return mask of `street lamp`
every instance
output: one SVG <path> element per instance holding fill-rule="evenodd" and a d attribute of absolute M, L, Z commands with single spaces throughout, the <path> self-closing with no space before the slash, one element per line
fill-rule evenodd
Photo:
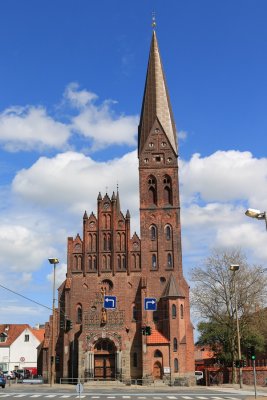
<path fill-rule="evenodd" d="M 51 357 L 50 376 L 50 385 L 51 387 L 54 383 L 55 367 L 55 346 L 54 342 L 55 326 L 55 317 L 54 313 L 55 309 L 55 276 L 56 264 L 60 263 L 58 258 L 49 258 L 48 260 L 50 264 L 53 264 L 53 292 L 52 311 L 52 318 L 51 337 Z"/>
<path fill-rule="evenodd" d="M 243 386 L 242 375 L 241 354 L 240 333 L 239 328 L 239 324 L 237 308 L 237 303 L 236 284 L 236 271 L 238 271 L 240 267 L 238 264 L 231 264 L 229 268 L 233 273 L 234 294 L 235 301 L 236 321 L 237 341 L 238 351 L 239 369 L 239 378 L 240 388 L 244 387 Z"/>
<path fill-rule="evenodd" d="M 267 231 L 267 215 L 266 211 L 262 212 L 259 210 L 255 209 L 251 209 L 249 208 L 245 213 L 245 215 L 249 216 L 249 217 L 258 219 L 259 220 L 265 220 L 266 228 Z"/>

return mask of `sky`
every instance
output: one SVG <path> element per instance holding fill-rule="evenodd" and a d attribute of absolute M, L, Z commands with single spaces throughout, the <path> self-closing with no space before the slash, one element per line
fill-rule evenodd
<path fill-rule="evenodd" d="M 98 192 L 111 194 L 119 184 L 122 211 L 130 210 L 132 234 L 139 231 L 138 190 L 137 129 L 141 108 L 151 35 L 151 14 L 155 12 L 157 24 L 156 31 L 178 133 L 183 256 L 184 273 L 190 285 L 190 271 L 201 263 L 214 247 L 241 247 L 252 264 L 267 265 L 267 233 L 263 222 L 245 217 L 244 212 L 249 207 L 265 211 L 267 207 L 267 80 L 266 76 L 267 66 L 267 0 L 137 0 L 133 1 L 121 0 L 1 0 L 0 5 L 0 287 L 0 309 L 1 323 L 45 323 L 49 315 L 52 302 L 52 267 L 48 262 L 48 257 L 57 257 L 61 260 L 56 270 L 57 287 L 65 278 L 67 237 L 82 233 L 82 219 L 84 211 L 95 211 Z M 42 305 L 31 302 L 15 293 L 29 298 Z"/>

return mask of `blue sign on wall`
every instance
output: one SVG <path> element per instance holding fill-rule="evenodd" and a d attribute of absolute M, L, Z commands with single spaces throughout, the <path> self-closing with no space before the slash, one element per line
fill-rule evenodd
<path fill-rule="evenodd" d="M 104 302 L 103 307 L 106 309 L 116 309 L 116 296 L 104 296 Z"/>
<path fill-rule="evenodd" d="M 145 298 L 144 301 L 144 308 L 145 310 L 156 311 L 157 309 L 157 302 L 155 298 Z"/>

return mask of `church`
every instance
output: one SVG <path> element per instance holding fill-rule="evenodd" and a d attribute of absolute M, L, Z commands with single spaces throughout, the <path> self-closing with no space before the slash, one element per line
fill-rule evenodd
<path fill-rule="evenodd" d="M 126 382 L 137 379 L 147 382 L 158 380 L 173 382 L 183 379 L 189 384 L 194 384 L 194 357 L 193 328 L 190 318 L 189 287 L 183 275 L 182 262 L 177 139 L 176 129 L 155 31 L 153 30 L 138 132 L 139 186 L 140 210 L 140 237 L 135 233 L 131 235 L 131 221 L 129 209 L 124 214 L 121 209 L 118 189 L 110 195 L 98 193 L 97 201 L 97 214 L 84 212 L 81 225 L 81 234 L 67 239 L 67 272 L 65 280 L 58 289 L 58 306 L 54 314 L 54 331 L 52 327 L 53 317 L 46 325 L 45 339 L 40 352 L 43 376 L 49 380 L 51 368 L 55 369 L 55 378 L 81 379 L 81 382 L 92 379 L 103 380 L 117 379 Z"/>

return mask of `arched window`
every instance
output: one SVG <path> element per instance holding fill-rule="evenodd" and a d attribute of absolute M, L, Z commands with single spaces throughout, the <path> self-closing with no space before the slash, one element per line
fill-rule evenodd
<path fill-rule="evenodd" d="M 89 251 L 92 251 L 92 234 L 89 234 L 89 239 L 88 243 Z"/>
<path fill-rule="evenodd" d="M 107 257 L 107 269 L 110 270 L 111 266 L 111 258 L 109 254 Z"/>
<path fill-rule="evenodd" d="M 110 234 L 107 234 L 107 250 L 110 251 L 111 249 L 111 241 Z"/>
<path fill-rule="evenodd" d="M 97 260 L 96 255 L 93 259 L 93 268 L 96 272 L 97 268 Z"/>
<path fill-rule="evenodd" d="M 172 185 L 171 178 L 167 175 L 165 175 L 163 179 L 164 196 L 164 200 L 165 204 L 172 204 Z"/>
<path fill-rule="evenodd" d="M 122 233 L 121 236 L 121 250 L 124 251 L 125 251 L 125 233 Z"/>
<path fill-rule="evenodd" d="M 92 251 L 96 251 L 96 249 L 97 235 L 95 234 L 93 234 L 92 250 Z"/>
<path fill-rule="evenodd" d="M 122 257 L 122 269 L 125 270 L 126 270 L 126 259 L 124 255 Z"/>
<path fill-rule="evenodd" d="M 167 266 L 168 268 L 172 268 L 173 266 L 172 258 L 172 254 L 170 253 L 168 253 L 167 258 Z"/>
<path fill-rule="evenodd" d="M 177 338 L 174 338 L 173 341 L 173 351 L 176 352 L 177 352 L 178 346 Z"/>
<path fill-rule="evenodd" d="M 103 242 L 103 247 L 104 251 L 107 250 L 107 241 L 106 236 L 104 233 Z"/>
<path fill-rule="evenodd" d="M 184 308 L 182 304 L 180 306 L 180 318 L 183 319 L 184 317 Z"/>
<path fill-rule="evenodd" d="M 154 355 L 155 359 L 156 358 L 162 357 L 162 354 L 160 350 L 155 350 Z"/>
<path fill-rule="evenodd" d="M 89 270 L 92 270 L 92 258 L 90 255 L 88 261 L 88 266 Z"/>
<path fill-rule="evenodd" d="M 176 313 L 177 315 L 176 310 L 176 305 L 173 304 L 172 307 L 172 318 L 175 319 L 176 317 Z"/>
<path fill-rule="evenodd" d="M 171 227 L 168 225 L 167 224 L 165 231 L 165 236 L 166 240 L 169 240 L 167 241 L 171 240 Z"/>
<path fill-rule="evenodd" d="M 81 324 L 82 322 L 82 307 L 79 303 L 77 306 L 76 317 L 76 322 L 77 324 Z"/>
<path fill-rule="evenodd" d="M 140 256 L 141 255 L 137 254 L 136 259 L 136 268 L 139 269 L 140 269 Z"/>
<path fill-rule="evenodd" d="M 121 269 L 121 256 L 119 255 L 117 259 L 117 265 L 118 269 Z"/>
<path fill-rule="evenodd" d="M 102 265 L 103 269 L 107 269 L 107 260 L 105 255 L 104 254 L 102 261 Z"/>
<path fill-rule="evenodd" d="M 157 267 L 157 262 L 156 255 L 154 254 L 152 254 L 152 268 L 154 271 Z"/>
<path fill-rule="evenodd" d="M 174 360 L 174 372 L 178 372 L 179 368 L 178 367 L 178 360 L 176 357 Z"/>
<path fill-rule="evenodd" d="M 156 240 L 157 236 L 157 233 L 156 226 L 152 225 L 150 228 L 150 236 L 151 240 Z"/>
<path fill-rule="evenodd" d="M 157 203 L 157 188 L 156 179 L 155 177 L 151 175 L 148 179 L 148 195 L 149 203 L 152 204 L 156 205 Z"/>
<path fill-rule="evenodd" d="M 117 250 L 121 250 L 121 237 L 120 233 L 117 233 Z"/>

